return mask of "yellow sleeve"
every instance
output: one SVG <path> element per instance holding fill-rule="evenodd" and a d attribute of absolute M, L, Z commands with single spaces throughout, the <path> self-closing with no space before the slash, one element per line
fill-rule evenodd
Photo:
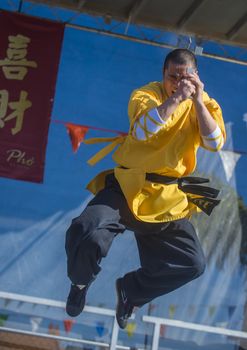
<path fill-rule="evenodd" d="M 158 97 L 155 92 L 150 89 L 143 87 L 145 88 L 138 89 L 133 91 L 130 98 L 128 106 L 128 113 L 130 124 L 131 128 L 132 127 L 136 120 L 140 118 L 143 115 L 147 114 L 150 110 L 159 106 L 162 102 Z"/>

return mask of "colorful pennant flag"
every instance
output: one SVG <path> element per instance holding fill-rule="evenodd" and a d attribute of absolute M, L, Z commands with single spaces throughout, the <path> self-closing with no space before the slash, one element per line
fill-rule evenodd
<path fill-rule="evenodd" d="M 228 309 L 229 318 L 231 318 L 233 315 L 235 311 L 236 307 L 237 306 L 229 306 Z"/>
<path fill-rule="evenodd" d="M 164 324 L 160 325 L 160 337 L 165 337 L 166 325 L 162 325 Z"/>
<path fill-rule="evenodd" d="M 209 306 L 208 313 L 210 317 L 213 317 L 216 311 L 216 306 Z"/>
<path fill-rule="evenodd" d="M 60 334 L 60 330 L 58 325 L 54 325 L 53 323 L 50 323 L 48 328 L 49 332 L 49 334 L 53 335 L 57 335 L 58 337 Z"/>
<path fill-rule="evenodd" d="M 34 331 L 35 333 L 38 329 L 42 321 L 42 318 L 38 317 L 31 317 L 30 320 L 31 325 L 33 333 Z"/>
<path fill-rule="evenodd" d="M 69 333 L 71 331 L 72 327 L 75 322 L 76 321 L 69 319 L 67 319 L 63 321 L 64 325 L 64 328 L 67 333 Z"/>
<path fill-rule="evenodd" d="M 72 146 L 74 152 L 77 152 L 81 142 L 84 140 L 85 136 L 89 129 L 88 127 L 83 126 L 71 123 L 66 123 L 66 128 L 70 138 Z"/>
<path fill-rule="evenodd" d="M 129 337 L 132 337 L 136 329 L 136 323 L 134 322 L 129 322 L 126 327 L 126 330 Z"/>
<path fill-rule="evenodd" d="M 102 337 L 104 333 L 105 327 L 105 326 L 104 322 L 100 321 L 99 320 L 96 324 L 96 329 L 99 336 L 100 337 Z"/>
<path fill-rule="evenodd" d="M 155 304 L 149 303 L 148 308 L 148 315 L 150 315 L 154 309 L 155 309 L 157 305 Z"/>
<path fill-rule="evenodd" d="M 177 308 L 177 306 L 173 304 L 170 304 L 169 309 L 169 318 L 174 318 L 175 313 Z"/>
<path fill-rule="evenodd" d="M 4 325 L 7 320 L 9 316 L 5 314 L 0 314 L 0 325 L 1 327 L 4 326 Z"/>

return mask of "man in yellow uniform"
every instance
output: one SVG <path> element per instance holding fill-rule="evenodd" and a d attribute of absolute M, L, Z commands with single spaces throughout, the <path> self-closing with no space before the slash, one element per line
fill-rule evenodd
<path fill-rule="evenodd" d="M 117 138 L 90 161 L 92 165 L 117 144 L 119 148 L 112 154 L 117 166 L 100 174 L 88 184 L 88 189 L 96 195 L 79 217 L 73 219 L 66 236 L 66 249 L 68 261 L 68 275 L 72 283 L 66 306 L 67 313 L 73 317 L 79 315 L 83 309 L 88 288 L 99 272 L 101 259 L 106 256 L 114 237 L 127 229 L 133 231 L 136 239 L 140 258 L 140 268 L 116 280 L 116 287 L 118 300 L 116 314 L 119 326 L 124 329 L 135 306 L 141 306 L 162 295 L 167 294 L 201 275 L 205 267 L 205 259 L 195 229 L 189 220 L 193 212 L 205 211 L 209 216 L 214 206 L 220 202 L 216 198 L 219 191 L 201 184 L 209 181 L 206 179 L 189 176 L 196 168 L 196 155 L 199 147 L 203 147 L 210 151 L 219 151 L 225 142 L 225 129 L 221 109 L 215 100 L 208 96 L 198 75 L 196 58 L 191 51 L 184 49 L 177 49 L 170 52 L 165 58 L 162 82 L 153 82 L 134 91 L 130 98 L 128 109 L 130 127 L 128 135 Z"/>

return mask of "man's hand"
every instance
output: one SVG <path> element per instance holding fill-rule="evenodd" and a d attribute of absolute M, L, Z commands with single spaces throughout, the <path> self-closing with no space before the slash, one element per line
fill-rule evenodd
<path fill-rule="evenodd" d="M 189 74 L 186 78 L 192 83 L 195 88 L 195 92 L 192 97 L 195 108 L 200 133 L 202 137 L 210 134 L 216 130 L 217 126 L 217 124 L 213 117 L 205 105 L 203 101 L 203 95 L 204 85 L 201 81 L 197 73 L 196 72 L 191 74 Z"/>
<path fill-rule="evenodd" d="M 197 73 L 193 73 L 193 74 L 188 75 L 188 80 L 194 85 L 195 89 L 195 91 L 192 97 L 193 97 L 193 102 L 196 103 L 198 102 L 201 103 L 203 102 L 203 95 L 204 85 L 201 81 Z"/>
<path fill-rule="evenodd" d="M 196 87 L 194 83 L 190 78 L 193 75 L 189 75 L 187 79 L 187 77 L 180 80 L 179 84 L 178 82 L 178 87 L 175 93 L 173 94 L 176 99 L 178 99 L 179 102 L 181 102 L 195 95 L 196 91 Z"/>

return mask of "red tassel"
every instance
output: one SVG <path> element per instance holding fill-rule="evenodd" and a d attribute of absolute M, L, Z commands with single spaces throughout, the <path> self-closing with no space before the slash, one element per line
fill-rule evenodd
<path fill-rule="evenodd" d="M 80 145 L 80 144 L 84 139 L 86 134 L 89 129 L 88 127 L 83 126 L 70 123 L 66 123 L 67 132 L 68 132 L 72 145 L 73 150 L 75 153 L 78 149 Z"/>

